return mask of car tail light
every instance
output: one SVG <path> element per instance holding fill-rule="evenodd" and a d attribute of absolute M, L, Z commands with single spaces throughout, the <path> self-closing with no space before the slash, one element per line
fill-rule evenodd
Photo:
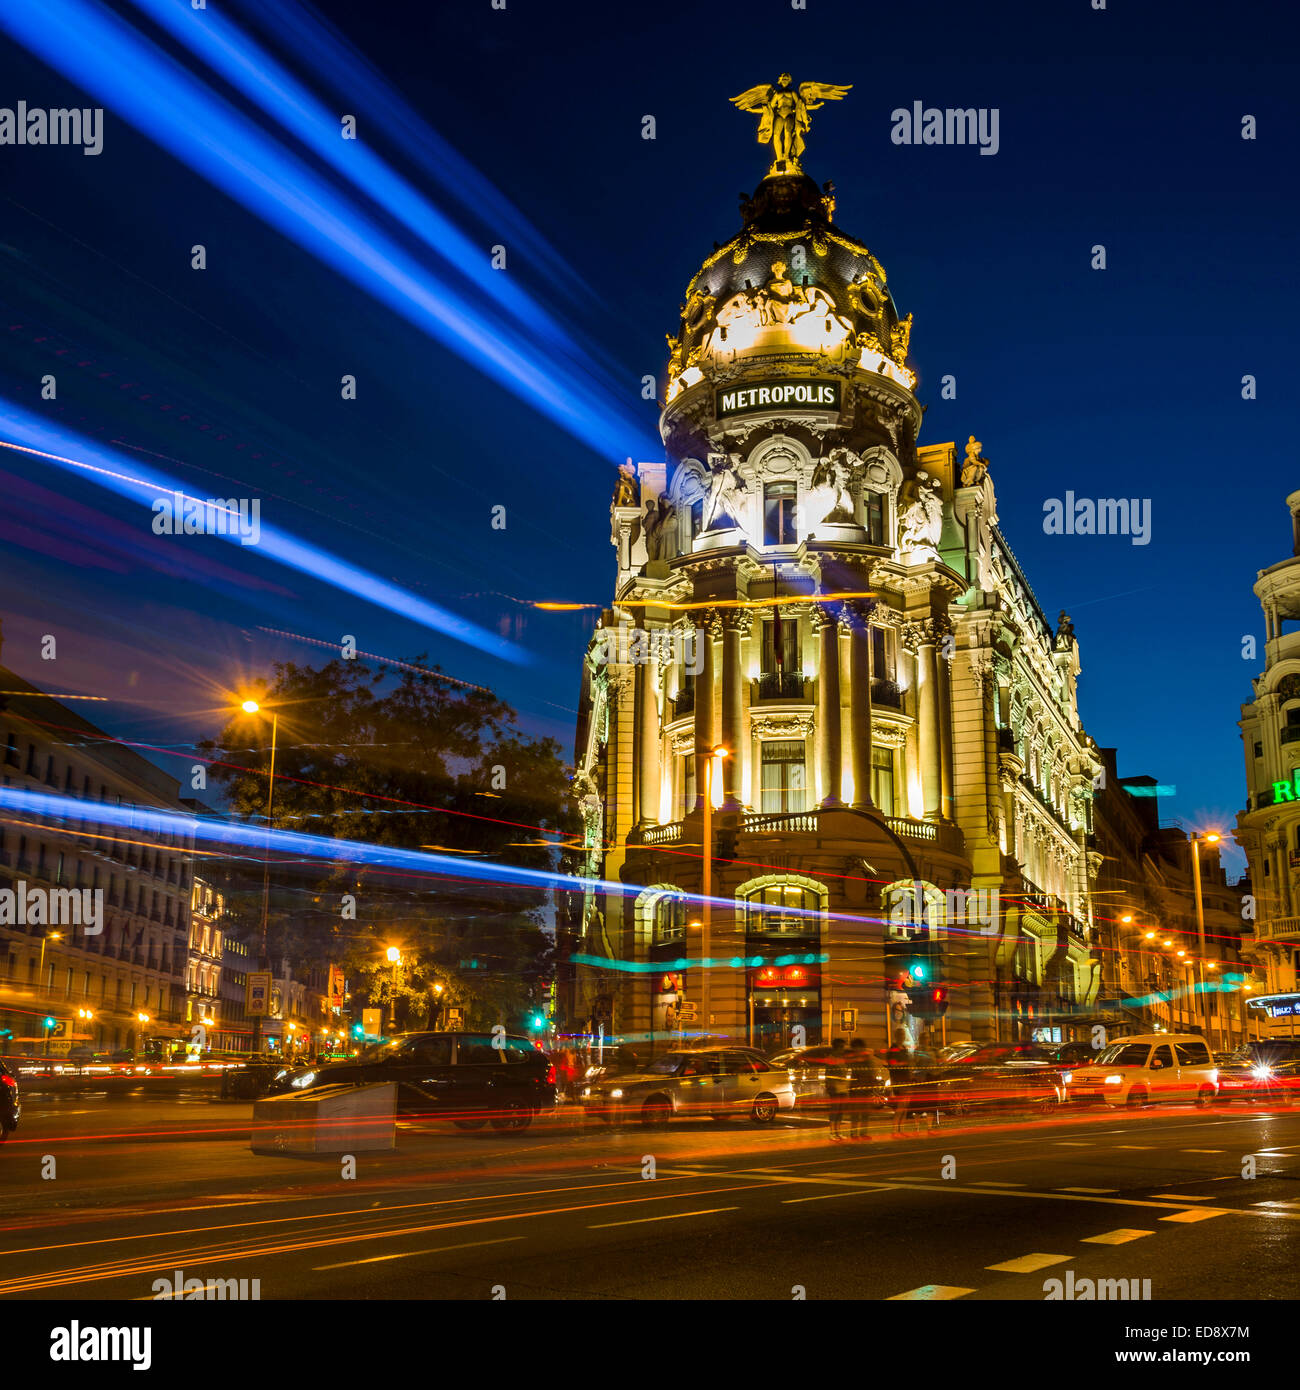
<path fill-rule="evenodd" d="M 556 1068 L 553 1062 L 548 1062 L 546 1067 L 545 1078 L 546 1084 L 554 1084 L 556 1081 Z"/>

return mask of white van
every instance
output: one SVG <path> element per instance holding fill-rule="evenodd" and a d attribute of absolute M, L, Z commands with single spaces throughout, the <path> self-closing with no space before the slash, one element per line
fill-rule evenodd
<path fill-rule="evenodd" d="M 1112 1106 L 1138 1107 L 1150 1103 L 1185 1101 L 1204 1107 L 1214 1102 L 1218 1092 L 1218 1072 L 1206 1041 L 1198 1035 L 1152 1034 L 1126 1037 L 1109 1045 L 1093 1060 L 1062 1075 L 1068 1100 L 1103 1101 Z"/>

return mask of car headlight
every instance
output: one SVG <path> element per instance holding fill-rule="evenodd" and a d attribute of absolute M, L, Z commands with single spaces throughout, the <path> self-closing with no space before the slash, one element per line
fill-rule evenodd
<path fill-rule="evenodd" d="M 313 1082 L 316 1077 L 316 1072 L 311 1071 L 293 1079 L 289 1084 L 294 1088 L 303 1088 L 308 1086 Z"/>
<path fill-rule="evenodd" d="M 1123 1083 L 1124 1079 L 1123 1075 L 1119 1074 L 1116 1074 L 1105 1077 L 1105 1084 L 1110 1085 Z"/>
<path fill-rule="evenodd" d="M 608 1094 L 611 1099 L 622 1099 L 624 1094 L 623 1090 L 620 1088 L 613 1088 Z"/>
<path fill-rule="evenodd" d="M 1273 1076 L 1273 1072 L 1272 1068 L 1266 1065 L 1261 1065 L 1252 1069 L 1252 1076 L 1260 1080 L 1265 1080 L 1269 1079 Z"/>
<path fill-rule="evenodd" d="M 278 1081 L 284 1079 L 288 1074 L 288 1070 L 283 1068 L 275 1074 L 274 1080 Z"/>
<path fill-rule="evenodd" d="M 1073 1080 L 1073 1073 L 1070 1071 L 1064 1071 L 1061 1077 L 1062 1084 L 1067 1085 L 1071 1084 Z"/>
<path fill-rule="evenodd" d="M 592 1094 L 592 1089 L 589 1085 L 582 1088 L 581 1095 L 584 1098 L 590 1098 Z"/>

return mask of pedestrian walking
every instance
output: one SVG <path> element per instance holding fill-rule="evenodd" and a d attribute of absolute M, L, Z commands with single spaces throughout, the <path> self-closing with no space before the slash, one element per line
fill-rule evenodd
<path fill-rule="evenodd" d="M 826 1091 L 829 1109 L 830 1135 L 832 1140 L 844 1140 L 846 1114 L 850 1101 L 851 1081 L 848 1050 L 845 1039 L 838 1037 L 832 1041 L 830 1055 L 826 1061 Z"/>
<path fill-rule="evenodd" d="M 878 1095 L 881 1089 L 877 1057 L 862 1038 L 854 1037 L 851 1042 L 849 1113 L 849 1137 L 853 1140 L 870 1141 L 869 1124 L 869 1113 L 874 1097 Z"/>
<path fill-rule="evenodd" d="M 902 1133 L 904 1123 L 908 1115 L 912 1097 L 910 1056 L 906 1032 L 895 1032 L 892 1046 L 885 1055 L 894 1105 L 894 1117 L 893 1132 L 896 1136 Z"/>

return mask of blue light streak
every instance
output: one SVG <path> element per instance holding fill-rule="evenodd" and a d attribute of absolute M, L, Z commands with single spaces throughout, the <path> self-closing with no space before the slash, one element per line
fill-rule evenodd
<path fill-rule="evenodd" d="M 636 419 L 610 402 L 587 403 L 606 395 L 593 375 L 558 369 L 544 345 L 516 348 L 513 332 L 501 331 L 414 257 L 398 246 L 382 226 L 214 91 L 108 11 L 81 0 L 43 0 L 40 6 L 0 5 L 0 24 L 10 35 L 186 164 L 248 209 L 530 405 L 610 462 L 629 455 L 658 458 L 662 448 Z"/>
<path fill-rule="evenodd" d="M 502 306 L 552 351 L 560 347 L 573 359 L 581 355 L 562 327 L 508 276 L 491 268 L 482 246 L 471 242 L 456 226 L 370 150 L 364 140 L 346 141 L 340 138 L 340 114 L 325 107 L 283 67 L 215 8 L 195 11 L 189 0 L 132 0 L 136 7 L 153 18 L 335 169 L 370 196 L 479 289 Z"/>
<path fill-rule="evenodd" d="M 270 559 L 494 656 L 519 664 L 530 664 L 533 658 L 526 650 L 458 616 L 360 568 L 348 564 L 278 528 L 263 522 L 256 550 Z M 0 447 L 22 447 L 68 471 L 152 509 L 153 500 L 176 493 L 193 497 L 179 482 L 141 467 L 137 462 L 104 449 L 75 434 L 49 424 L 12 403 L 0 399 L 0 427 L 10 438 L 0 440 Z M 248 553 L 237 534 L 219 537 Z"/>

